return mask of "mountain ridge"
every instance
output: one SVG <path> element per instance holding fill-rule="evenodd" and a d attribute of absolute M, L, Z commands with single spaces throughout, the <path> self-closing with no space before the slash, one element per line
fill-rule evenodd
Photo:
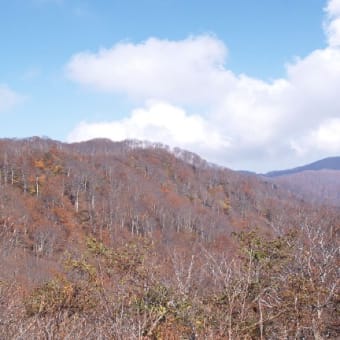
<path fill-rule="evenodd" d="M 293 168 L 282 170 L 277 170 L 268 172 L 264 174 L 263 175 L 263 176 L 270 177 L 277 177 L 282 176 L 299 173 L 305 171 L 312 170 L 310 171 L 329 170 L 340 170 L 340 156 L 333 156 L 335 157 L 330 157 L 324 158 L 308 164 Z"/>

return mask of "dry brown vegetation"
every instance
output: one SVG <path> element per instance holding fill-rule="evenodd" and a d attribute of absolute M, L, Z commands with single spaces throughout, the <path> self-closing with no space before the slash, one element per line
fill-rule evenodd
<path fill-rule="evenodd" d="M 177 150 L 177 157 L 160 146 L 138 147 L 132 142 L 114 143 L 104 140 L 69 145 L 49 140 L 33 138 L 24 140 L 0 140 L 0 339 L 334 339 L 339 337 L 339 290 L 338 279 L 339 247 L 338 238 L 340 218 L 337 209 L 304 204 L 284 190 L 253 176 L 247 176 L 209 165 L 195 155 Z"/>

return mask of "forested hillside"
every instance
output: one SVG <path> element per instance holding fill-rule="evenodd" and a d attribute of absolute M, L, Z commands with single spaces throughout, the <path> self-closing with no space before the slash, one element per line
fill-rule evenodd
<path fill-rule="evenodd" d="M 339 256 L 339 235 L 340 215 L 336 208 L 305 203 L 284 187 L 257 176 L 238 173 L 211 165 L 190 152 L 169 149 L 161 145 L 145 144 L 134 141 L 115 143 L 108 140 L 97 140 L 74 144 L 66 144 L 46 139 L 31 138 L 22 140 L 0 140 L 0 316 L 0 339 L 13 339 L 254 339 L 335 338 L 339 337 L 339 289 L 337 271 Z"/>
<path fill-rule="evenodd" d="M 291 169 L 270 172 L 265 175 L 270 181 L 286 189 L 307 202 L 324 205 L 331 205 L 337 207 L 340 205 L 340 157 L 330 157 L 306 165 Z"/>
<path fill-rule="evenodd" d="M 302 171 L 304 172 L 288 175 L 280 176 L 273 179 L 273 182 L 280 186 L 281 186 L 290 191 L 302 199 L 309 202 L 317 204 L 338 207 L 340 206 L 340 170 L 319 170 L 317 171 Z"/>

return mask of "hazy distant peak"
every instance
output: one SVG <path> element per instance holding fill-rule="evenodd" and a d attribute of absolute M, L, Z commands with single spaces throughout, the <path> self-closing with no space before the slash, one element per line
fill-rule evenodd
<path fill-rule="evenodd" d="M 314 162 L 309 164 L 294 168 L 290 169 L 268 172 L 268 173 L 264 175 L 270 177 L 275 177 L 288 175 L 298 173 L 305 171 L 312 170 L 316 171 L 323 170 L 340 170 L 340 157 L 338 156 L 336 157 L 330 157 L 320 160 Z"/>

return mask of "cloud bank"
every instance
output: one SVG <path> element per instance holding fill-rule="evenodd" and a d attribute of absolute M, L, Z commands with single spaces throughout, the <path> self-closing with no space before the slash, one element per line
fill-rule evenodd
<path fill-rule="evenodd" d="M 232 79 L 234 75 L 222 69 L 227 52 L 224 44 L 216 38 L 204 35 L 197 37 L 193 37 L 180 41 L 170 41 L 151 38 L 141 44 L 119 43 L 110 49 L 102 49 L 96 53 L 83 52 L 73 56 L 67 67 L 68 74 L 71 79 L 80 83 L 102 91 L 126 94 L 131 97 L 138 99 L 153 98 L 180 103 L 212 102 Z"/>
<path fill-rule="evenodd" d="M 286 66 L 286 77 L 268 82 L 241 74 L 236 74 L 227 68 L 227 48 L 223 41 L 212 35 L 193 36 L 180 41 L 172 41 L 152 38 L 137 44 L 121 42 L 108 49 L 102 49 L 97 52 L 82 52 L 73 56 L 68 63 L 66 69 L 69 78 L 78 83 L 108 93 L 124 95 L 133 100 L 136 107 L 127 118 L 108 122 L 90 123 L 82 122 L 69 134 L 69 141 L 79 141 L 97 137 L 106 137 L 116 141 L 128 138 L 146 139 L 184 148 L 197 152 L 211 161 L 235 168 L 242 168 L 260 171 L 290 166 L 332 154 L 340 154 L 340 0 L 330 0 L 325 9 L 324 29 L 328 45 L 323 49 L 318 49 Z"/>
<path fill-rule="evenodd" d="M 214 150 L 217 152 L 222 148 L 228 147 L 230 143 L 227 139 L 223 138 L 220 132 L 206 120 L 198 115 L 189 115 L 182 109 L 164 102 L 156 101 L 150 101 L 146 103 L 146 107 L 133 110 L 130 117 L 118 121 L 97 123 L 89 123 L 83 122 L 79 124 L 69 136 L 70 141 L 88 140 L 99 136 L 116 140 L 135 139 L 144 140 L 148 140 L 152 142 L 162 142 L 168 145 L 179 145 L 190 150 L 194 148 L 200 152 L 204 152 L 207 146 L 207 142 L 209 139 L 209 150 Z"/>
<path fill-rule="evenodd" d="M 328 42 L 329 46 L 335 47 L 339 47 L 340 45 L 340 0 L 332 0 L 328 2 L 328 4 L 325 9 L 327 16 L 324 27 L 325 27 L 326 34 L 328 39 Z"/>

